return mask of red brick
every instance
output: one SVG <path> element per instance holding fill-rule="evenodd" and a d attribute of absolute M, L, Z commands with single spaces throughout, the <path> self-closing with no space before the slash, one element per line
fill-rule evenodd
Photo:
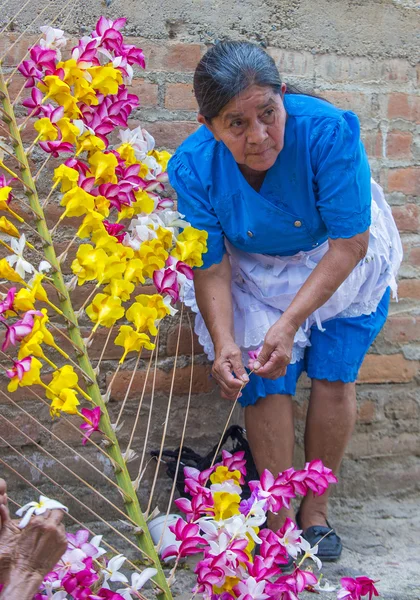
<path fill-rule="evenodd" d="M 178 354 L 191 356 L 191 331 L 188 323 L 182 323 L 181 330 Z M 167 343 L 166 352 L 168 356 L 173 356 L 176 354 L 176 350 L 179 328 L 179 324 L 176 324 L 169 329 L 167 335 Z M 198 340 L 198 337 L 193 333 L 193 349 L 195 355 L 203 353 L 203 349 Z"/>
<path fill-rule="evenodd" d="M 360 371 L 358 381 L 360 383 L 403 383 L 411 381 L 417 374 L 419 367 L 419 361 L 410 361 L 404 358 L 402 354 L 384 355 L 378 355 L 370 354 L 366 356 Z"/>
<path fill-rule="evenodd" d="M 420 167 L 408 167 L 406 168 L 401 168 L 389 169 L 388 174 L 388 178 L 387 190 L 390 192 L 401 192 L 410 195 L 420 195 Z"/>
<path fill-rule="evenodd" d="M 24 414 L 21 413 L 14 416 L 13 419 L 10 419 L 15 427 L 13 427 L 4 419 L 0 417 L 0 436 L 15 447 L 20 446 L 34 445 L 34 442 L 39 442 L 41 437 L 41 427 L 31 418 Z M 0 448 L 7 445 L 0 439 Z M 17 400 L 14 396 L 12 400 Z"/>
<path fill-rule="evenodd" d="M 368 156 L 373 157 L 382 157 L 383 154 L 382 149 L 382 142 L 383 140 L 381 131 L 366 131 L 362 136 L 363 142 Z"/>
<path fill-rule="evenodd" d="M 398 288 L 398 292 L 399 298 L 403 298 L 420 300 L 420 280 L 416 279 L 407 279 L 399 282 Z"/>
<path fill-rule="evenodd" d="M 206 49 L 204 45 L 197 44 L 165 43 L 162 41 L 156 42 L 144 39 L 133 38 L 132 43 L 142 47 L 145 56 L 146 64 L 146 69 L 149 71 L 160 70 L 182 72 L 193 72 L 202 55 Z"/>
<path fill-rule="evenodd" d="M 166 85 L 165 102 L 165 108 L 172 110 L 197 110 L 197 103 L 193 92 L 193 88 L 191 84 L 177 83 Z"/>
<path fill-rule="evenodd" d="M 408 250 L 408 262 L 412 265 L 418 267 L 420 267 L 420 247 L 414 247 Z"/>
<path fill-rule="evenodd" d="M 354 112 L 359 116 L 373 116 L 372 103 L 371 94 L 349 91 L 327 90 L 319 90 L 317 93 L 322 97 L 343 110 L 350 110 Z"/>
<path fill-rule="evenodd" d="M 211 391 L 215 388 L 215 384 L 211 377 L 211 366 L 207 365 L 194 365 L 193 373 L 192 394 L 205 393 Z M 119 401 L 124 399 L 132 374 L 132 371 L 120 371 L 115 378 L 112 389 L 111 395 L 111 399 Z M 174 395 L 181 395 L 189 393 L 191 373 L 191 366 L 181 368 L 177 368 L 174 383 Z M 158 368 L 156 378 L 155 391 L 168 394 L 170 390 L 173 376 L 173 369 L 167 372 Z M 142 370 L 136 372 L 130 392 L 129 398 L 139 398 L 142 392 L 146 371 Z M 153 371 L 151 368 L 146 387 L 146 393 L 150 394 L 152 390 L 153 375 Z M 106 379 L 107 385 L 110 383 L 113 373 L 108 373 Z"/>
<path fill-rule="evenodd" d="M 392 212 L 398 228 L 400 232 L 415 232 L 419 231 L 420 225 L 420 209 L 418 205 L 414 204 L 407 204 L 399 206 L 392 206 Z"/>
<path fill-rule="evenodd" d="M 140 107 L 145 106 L 147 107 L 152 106 L 156 106 L 158 102 L 158 85 L 148 82 L 143 78 L 134 78 L 131 85 L 129 89 L 130 93 L 136 94 L 140 100 Z"/>
<path fill-rule="evenodd" d="M 294 77 L 305 76 L 312 77 L 314 72 L 314 62 L 315 58 L 313 54 L 309 52 L 299 52 L 292 50 L 287 50 L 280 48 L 270 47 L 267 52 L 272 56 L 281 75 L 293 75 Z"/>
<path fill-rule="evenodd" d="M 374 421 L 376 412 L 376 407 L 375 403 L 371 400 L 366 400 L 359 405 L 357 415 L 357 420 L 362 423 L 370 423 Z"/>
<path fill-rule="evenodd" d="M 16 33 L 4 34 L 0 35 L 0 55 L 2 58 L 2 62 L 5 67 L 15 67 L 24 59 L 27 54 L 30 47 L 37 43 L 41 34 L 31 35 L 26 34 L 15 44 L 16 40 L 20 37 L 21 33 L 17 31 Z M 7 80 L 7 73 L 6 78 Z"/>
<path fill-rule="evenodd" d="M 418 96 L 410 95 L 402 93 L 390 93 L 388 100 L 388 108 L 387 112 L 388 118 L 392 119 L 401 118 L 401 119 L 419 122 L 420 120 L 420 97 Z"/>
<path fill-rule="evenodd" d="M 160 122 L 146 123 L 145 127 L 155 139 L 158 147 L 161 148 L 175 149 L 191 134 L 198 128 L 198 123 L 185 121 L 158 121 Z M 130 127 L 137 126 L 134 123 L 130 123 Z"/>
<path fill-rule="evenodd" d="M 393 343 L 405 343 L 420 340 L 420 319 L 410 315 L 391 315 L 387 321 L 384 330 L 385 339 Z"/>
<path fill-rule="evenodd" d="M 386 140 L 386 153 L 387 157 L 392 159 L 407 158 L 411 158 L 411 146 L 413 138 L 412 133 L 406 131 L 392 130 L 388 132 Z"/>

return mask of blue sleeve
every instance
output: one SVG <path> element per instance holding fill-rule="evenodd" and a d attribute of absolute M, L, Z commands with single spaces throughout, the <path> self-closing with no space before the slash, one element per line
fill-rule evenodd
<path fill-rule="evenodd" d="M 350 238 L 367 230 L 370 225 L 371 217 L 371 178 L 370 169 L 366 153 L 360 138 L 360 128 L 358 118 L 352 112 L 345 112 L 338 121 L 334 119 L 323 125 L 321 134 L 315 143 L 314 148 L 315 166 L 314 164 L 317 206 L 330 238 Z"/>
<path fill-rule="evenodd" d="M 208 268 L 214 264 L 220 263 L 225 253 L 224 236 L 221 226 L 212 206 L 209 201 L 208 196 L 199 178 L 186 163 L 181 156 L 175 154 L 168 163 L 168 173 L 170 183 L 177 193 L 178 206 L 178 210 L 191 224 L 194 227 L 208 232 L 208 251 L 203 256 L 203 265 L 199 268 L 204 269 Z"/>

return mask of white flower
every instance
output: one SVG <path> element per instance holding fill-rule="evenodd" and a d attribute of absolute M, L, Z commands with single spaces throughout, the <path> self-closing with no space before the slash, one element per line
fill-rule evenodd
<path fill-rule="evenodd" d="M 246 520 L 245 516 L 241 514 L 242 515 L 236 515 L 224 521 L 223 523 L 226 530 L 232 537 L 239 538 L 245 538 L 249 534 L 256 543 L 261 544 L 262 540 L 258 537 L 252 525 Z"/>
<path fill-rule="evenodd" d="M 146 165 L 148 167 L 149 171 L 145 176 L 145 180 L 154 180 L 161 172 L 162 174 L 162 168 L 161 166 L 153 156 L 149 155 L 147 155 L 143 160 L 142 158 L 142 163 Z"/>
<path fill-rule="evenodd" d="M 236 589 L 237 589 L 239 593 L 238 600 L 242 600 L 246 597 L 250 597 L 253 600 L 264 600 L 269 597 L 264 591 L 266 581 L 257 582 L 254 577 L 249 577 L 244 581 L 240 581 L 237 585 Z"/>
<path fill-rule="evenodd" d="M 98 558 L 107 552 L 108 551 L 100 547 L 100 544 L 102 540 L 103 535 L 97 535 L 92 538 L 89 542 L 89 544 L 93 545 L 97 550 L 96 554 L 91 557 L 95 559 L 97 559 Z"/>
<path fill-rule="evenodd" d="M 145 159 L 148 153 L 154 149 L 155 141 L 153 137 L 145 130 L 139 126 L 132 130 L 128 129 L 119 131 L 120 138 L 123 144 L 126 143 L 132 146 L 135 153 L 136 158 L 141 161 Z"/>
<path fill-rule="evenodd" d="M 179 228 L 183 228 L 188 227 L 189 223 L 183 219 L 183 215 L 176 211 L 168 209 L 159 212 L 159 217 L 164 227 L 171 231 L 174 235 L 178 235 Z"/>
<path fill-rule="evenodd" d="M 119 594 L 126 600 L 132 600 L 132 593 L 136 599 L 138 597 L 137 592 L 141 589 L 148 580 L 157 574 L 157 570 L 154 568 L 146 568 L 140 573 L 133 573 L 131 576 L 131 586 L 127 588 L 122 588 L 115 591 Z"/>
<path fill-rule="evenodd" d="M 331 592 L 336 591 L 337 587 L 331 584 L 328 580 L 324 580 L 324 585 L 321 585 L 321 582 L 322 574 L 319 581 L 313 586 L 313 589 L 319 592 Z"/>
<path fill-rule="evenodd" d="M 72 549 L 68 549 L 61 558 L 57 571 L 58 576 L 61 579 L 70 572 L 73 573 L 78 573 L 86 568 L 85 564 L 83 561 L 87 556 L 84 551 L 78 548 L 74 548 Z"/>
<path fill-rule="evenodd" d="M 41 273 L 50 271 L 52 267 L 50 263 L 48 261 L 44 260 L 42 260 L 39 265 L 38 270 Z"/>
<path fill-rule="evenodd" d="M 68 512 L 68 508 L 59 502 L 48 498 L 41 495 L 38 503 L 34 501 L 29 503 L 28 503 L 16 511 L 16 513 L 19 517 L 25 515 L 19 525 L 19 528 L 23 529 L 29 522 L 32 514 L 39 515 L 43 514 L 48 510 L 52 510 L 59 509 Z"/>
<path fill-rule="evenodd" d="M 282 538 L 279 538 L 281 545 L 285 547 L 289 555 L 295 559 L 302 548 L 303 551 L 302 544 L 302 540 L 301 536 L 302 530 L 296 529 L 295 523 L 291 523 Z M 310 545 L 305 541 L 310 549 Z"/>
<path fill-rule="evenodd" d="M 232 494 L 236 494 L 240 495 L 242 491 L 240 486 L 236 485 L 233 480 L 227 480 L 221 483 L 213 484 L 209 487 L 212 492 L 224 492 Z"/>
<path fill-rule="evenodd" d="M 123 574 L 119 572 L 119 570 L 125 561 L 127 559 L 121 554 L 120 554 L 113 557 L 108 563 L 107 567 L 101 570 L 101 572 L 104 576 L 104 580 L 102 586 L 107 589 L 111 589 L 109 587 L 108 581 L 115 582 L 128 582 L 127 577 Z"/>
<path fill-rule="evenodd" d="M 45 39 L 41 38 L 39 42 L 39 46 L 46 48 L 55 49 L 57 54 L 58 61 L 61 61 L 61 54 L 60 49 L 65 47 L 67 43 L 67 38 L 64 37 L 64 31 L 60 29 L 55 28 L 48 26 L 41 26 L 40 29 L 43 33 L 45 35 Z"/>
<path fill-rule="evenodd" d="M 247 516 L 247 523 L 253 527 L 259 527 L 265 522 L 266 518 L 266 509 L 265 511 L 266 500 L 256 500 L 252 505 Z"/>
<path fill-rule="evenodd" d="M 17 241 L 14 237 L 10 239 L 10 244 L 14 253 L 15 254 L 5 257 L 10 266 L 13 267 L 22 279 L 25 279 L 26 273 L 33 273 L 35 270 L 33 266 L 27 261 L 23 257 L 23 252 L 25 248 L 26 242 L 26 238 L 24 234 Z"/>
<path fill-rule="evenodd" d="M 302 538 L 298 545 L 304 554 L 303 559 L 310 558 L 314 561 L 319 571 L 322 567 L 322 563 L 320 559 L 316 556 L 319 548 L 317 544 L 312 548 L 307 540 Z M 291 553 L 288 548 L 289 555 Z"/>

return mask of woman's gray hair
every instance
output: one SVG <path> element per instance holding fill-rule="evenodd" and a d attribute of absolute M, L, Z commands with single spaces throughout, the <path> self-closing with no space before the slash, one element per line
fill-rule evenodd
<path fill-rule="evenodd" d="M 207 51 L 198 64 L 194 76 L 194 91 L 200 113 L 209 120 L 217 116 L 223 107 L 230 102 L 233 98 L 252 85 L 264 87 L 270 86 L 276 94 L 280 94 L 282 82 L 280 75 L 273 59 L 260 46 L 247 42 L 236 42 L 231 41 L 218 43 Z"/>

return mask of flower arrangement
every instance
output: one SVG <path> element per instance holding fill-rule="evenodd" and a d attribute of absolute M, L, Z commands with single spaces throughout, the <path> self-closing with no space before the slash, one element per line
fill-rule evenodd
<path fill-rule="evenodd" d="M 126 20 L 122 18 L 114 21 L 101 17 L 91 35 L 81 38 L 65 57 L 67 41 L 63 30 L 42 26 L 42 37 L 18 68 L 26 83 L 12 105 L 4 75 L 0 72 L 0 112 L 9 132 L 11 145 L 2 146 L 0 157 L 0 244 L 5 254 L 0 260 L 0 325 L 4 335 L 0 350 L 9 393 L 25 387 L 33 397 L 48 403 L 52 419 L 70 415 L 80 419 L 80 433 L 86 446 L 95 432 L 99 435 L 111 461 L 127 514 L 143 557 L 156 567 L 155 586 L 169 599 L 170 593 L 136 495 L 140 477 L 132 482 L 126 464 L 132 455 L 129 445 L 122 453 L 116 435 L 118 423 L 111 423 L 106 404 L 110 396 L 116 371 L 104 394 L 98 386 L 101 358 L 94 368 L 89 357 L 89 350 L 100 328 L 108 328 L 107 345 L 114 331 L 114 344 L 122 349 L 118 369 L 130 355 L 140 359 L 143 348 L 153 353 L 162 319 L 176 312 L 175 304 L 181 299 L 184 282 L 193 277 L 192 268 L 202 264 L 202 255 L 206 250 L 207 233 L 192 228 L 174 208 L 174 202 L 165 194 L 166 170 L 169 152 L 156 150 L 153 137 L 139 126 L 130 130 L 128 121 L 132 112 L 139 104 L 139 98 L 128 90 L 135 68 L 144 68 L 145 62 L 142 50 L 126 43 L 121 32 Z M 37 189 L 40 174 L 51 159 L 57 163 L 49 193 L 41 201 Z M 56 242 L 62 242 L 61 227 L 70 218 L 78 219 L 77 228 L 58 256 Z M 25 89 L 29 94 L 21 103 L 28 113 L 19 125 L 14 108 Z M 37 135 L 28 148 L 22 142 L 22 130 L 32 123 Z M 83 286 L 90 288 L 77 312 L 72 300 Z M 51 206 L 60 210 L 55 223 L 48 227 L 46 213 Z M 70 251 L 76 251 L 69 277 L 65 276 L 63 268 Z M 31 172 L 30 163 L 44 153 L 43 163 L 35 175 Z M 157 293 L 142 294 L 141 284 L 152 280 Z M 83 335 L 79 320 L 89 319 L 91 325 L 87 335 Z"/>

